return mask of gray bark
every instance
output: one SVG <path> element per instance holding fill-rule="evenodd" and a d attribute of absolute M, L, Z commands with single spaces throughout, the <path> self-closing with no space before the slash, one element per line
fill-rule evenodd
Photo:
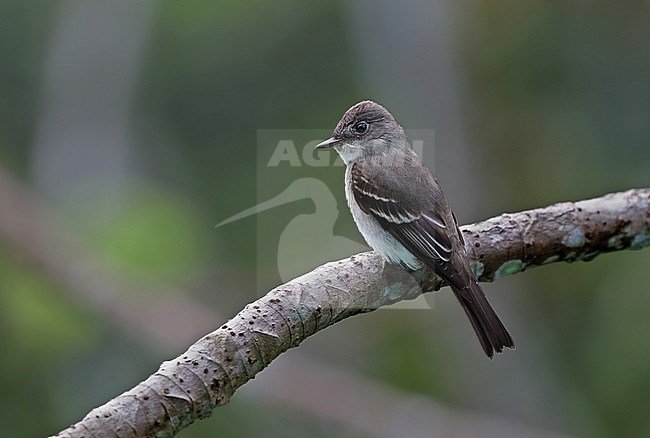
<path fill-rule="evenodd" d="M 104 436 L 172 436 L 195 420 L 209 416 L 213 409 L 228 402 L 237 389 L 251 379 L 283 352 L 298 345 L 309 336 L 343 319 L 403 300 L 414 299 L 422 293 L 438 289 L 444 285 L 431 271 L 423 270 L 410 274 L 396 266 L 386 263 L 373 251 L 326 264 L 271 291 L 265 296 L 250 304 L 226 324 L 199 340 L 182 355 L 161 365 L 159 370 L 140 384 L 91 412 L 80 422 L 59 433 L 59 437 Z M 540 209 L 504 215 L 462 228 L 466 246 L 480 280 L 490 281 L 534 267 L 560 261 L 588 261 L 602 253 L 650 246 L 650 189 L 637 189 L 574 203 L 563 203 Z"/>

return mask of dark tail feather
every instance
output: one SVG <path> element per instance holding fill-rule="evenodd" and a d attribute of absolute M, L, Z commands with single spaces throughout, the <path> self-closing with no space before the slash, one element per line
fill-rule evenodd
<path fill-rule="evenodd" d="M 471 285 L 459 292 L 456 288 L 452 289 L 468 317 L 485 352 L 489 358 L 493 357 L 495 351 L 501 353 L 504 347 L 515 349 L 514 342 L 512 338 L 494 310 L 489 303 L 482 289 L 477 282 L 472 281 Z"/>

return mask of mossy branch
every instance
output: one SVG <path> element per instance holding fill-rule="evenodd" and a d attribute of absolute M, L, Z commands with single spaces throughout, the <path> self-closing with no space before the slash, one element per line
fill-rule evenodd
<path fill-rule="evenodd" d="M 135 387 L 92 411 L 81 421 L 56 435 L 60 437 L 101 437 L 105 436 L 138 437 L 148 436 L 171 437 L 198 419 L 209 416 L 216 407 L 225 404 L 240 386 L 250 380 L 282 353 L 298 345 L 309 336 L 343 319 L 403 300 L 414 299 L 422 293 L 440 288 L 443 284 L 433 273 L 424 270 L 409 274 L 399 267 L 386 263 L 373 251 L 326 264 L 273 290 L 244 309 L 226 324 L 199 340 L 182 355 L 161 365 L 158 371 Z M 650 246 L 650 189 L 636 189 L 575 203 L 567 202 L 540 209 L 504 215 L 462 228 L 466 246 L 480 280 L 490 281 L 534 267 L 561 261 L 588 261 L 602 253 Z"/>

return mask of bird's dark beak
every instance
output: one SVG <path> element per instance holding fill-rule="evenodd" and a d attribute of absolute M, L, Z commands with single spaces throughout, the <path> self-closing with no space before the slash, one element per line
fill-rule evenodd
<path fill-rule="evenodd" d="M 336 137 L 332 137 L 315 146 L 315 149 L 320 149 L 329 148 L 334 146 L 338 144 L 343 140 L 341 139 Z"/>

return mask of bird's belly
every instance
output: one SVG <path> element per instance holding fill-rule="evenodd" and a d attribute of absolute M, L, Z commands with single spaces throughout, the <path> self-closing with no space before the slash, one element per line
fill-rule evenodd
<path fill-rule="evenodd" d="M 375 218 L 363 212 L 357 203 L 351 190 L 349 189 L 350 185 L 346 183 L 346 197 L 354 220 L 360 232 L 370 247 L 382 255 L 382 257 L 392 263 L 399 264 L 406 268 L 414 270 L 418 269 L 422 267 L 422 263 L 391 235 L 383 229 Z"/>

